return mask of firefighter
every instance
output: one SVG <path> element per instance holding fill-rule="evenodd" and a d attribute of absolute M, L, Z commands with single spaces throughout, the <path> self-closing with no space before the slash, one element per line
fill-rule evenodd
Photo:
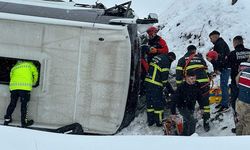
<path fill-rule="evenodd" d="M 201 84 L 202 96 L 203 108 L 201 108 L 203 111 L 203 121 L 204 130 L 209 132 L 210 128 L 208 121 L 210 117 L 209 95 L 210 83 L 209 78 L 207 72 L 207 65 L 201 54 L 196 54 L 196 47 L 193 45 L 191 45 L 187 47 L 187 52 L 183 57 L 178 60 L 178 63 L 176 69 L 176 78 L 177 88 L 183 81 L 187 71 L 193 71 L 196 75 L 197 81 Z"/>
<path fill-rule="evenodd" d="M 141 81 L 140 96 L 143 96 L 145 92 L 144 81 L 149 68 L 149 65 L 152 60 L 153 57 L 161 54 L 165 54 L 168 53 L 168 47 L 164 39 L 158 35 L 157 36 L 158 28 L 152 26 L 147 29 L 148 39 L 143 42 L 145 44 L 141 45 Z"/>
<path fill-rule="evenodd" d="M 6 114 L 4 118 L 4 125 L 8 125 L 12 120 L 12 114 L 16 106 L 19 97 L 20 97 L 21 107 L 21 125 L 22 127 L 26 127 L 31 125 L 35 122 L 32 120 L 28 120 L 26 116 L 27 116 L 27 104 L 30 99 L 30 93 L 32 90 L 32 86 L 33 86 L 37 83 L 38 79 L 38 72 L 36 67 L 32 62 L 28 61 L 18 61 L 16 65 L 11 69 L 10 76 L 10 82 L 9 87 L 11 95 L 11 100 L 6 112 Z"/>
<path fill-rule="evenodd" d="M 162 54 L 154 57 L 151 62 L 149 68 L 148 72 L 145 79 L 146 94 L 147 108 L 147 116 L 148 126 L 151 126 L 155 124 L 155 122 L 158 127 L 162 126 L 162 121 L 163 117 L 164 107 L 163 90 L 166 86 L 168 81 L 169 71 L 171 64 L 176 58 L 176 57 L 175 53 L 171 52 L 167 54 Z"/>
<path fill-rule="evenodd" d="M 193 70 L 188 70 L 185 77 L 185 81 L 181 83 L 178 87 L 176 92 L 172 95 L 171 102 L 171 111 L 172 115 L 171 117 L 175 118 L 176 114 L 176 107 L 177 107 L 181 115 L 183 116 L 184 126 L 182 135 L 187 136 L 188 136 L 192 135 L 195 131 L 196 125 L 196 121 L 194 117 L 194 113 L 196 101 L 198 101 L 200 108 L 204 109 L 203 108 L 202 96 L 202 92 L 200 83 L 196 81 L 196 75 Z"/>
<path fill-rule="evenodd" d="M 162 54 L 168 53 L 169 50 L 165 40 L 161 37 L 158 34 L 157 36 L 158 29 L 156 27 L 152 26 L 147 29 L 148 39 L 149 37 L 148 42 L 149 50 L 147 58 L 147 62 L 150 63 L 153 57 L 157 55 Z"/>

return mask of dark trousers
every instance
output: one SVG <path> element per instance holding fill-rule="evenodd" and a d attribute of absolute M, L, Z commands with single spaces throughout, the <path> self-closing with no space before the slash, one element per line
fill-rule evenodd
<path fill-rule="evenodd" d="M 211 106 L 209 104 L 209 96 L 210 84 L 206 82 L 207 83 L 201 83 L 202 99 L 203 106 L 207 107 Z M 204 109 L 205 113 L 204 111 L 203 117 L 204 125 L 208 125 L 208 123 L 207 123 L 210 117 L 210 112 L 210 108 L 208 108 Z M 208 111 L 209 111 L 209 112 L 205 112 Z"/>
<path fill-rule="evenodd" d="M 183 108 L 178 108 L 178 109 L 180 113 L 183 117 L 184 126 L 182 135 L 186 136 L 190 136 L 191 135 L 194 133 L 195 133 L 196 125 L 196 119 L 195 119 L 193 114 L 194 112 L 194 111 L 186 109 L 187 108 L 181 109 Z"/>
<path fill-rule="evenodd" d="M 230 102 L 234 111 L 235 111 L 235 107 L 236 101 L 238 97 L 239 92 L 239 88 L 237 87 L 236 83 L 232 82 L 231 87 L 231 101 Z"/>
<path fill-rule="evenodd" d="M 11 116 L 14 111 L 15 110 L 18 99 L 20 96 L 21 108 L 21 121 L 23 125 L 25 122 L 26 117 L 27 113 L 27 104 L 30 99 L 30 91 L 20 90 L 14 90 L 12 91 L 11 92 L 11 100 L 9 105 L 8 106 L 6 113 L 5 118 L 11 118 Z"/>
<path fill-rule="evenodd" d="M 146 92 L 147 110 L 147 114 L 148 124 L 151 125 L 155 123 L 157 124 L 155 125 L 160 125 L 162 124 L 163 114 L 164 107 L 163 96 L 163 88 L 159 86 L 148 83 L 145 84 L 146 88 Z"/>

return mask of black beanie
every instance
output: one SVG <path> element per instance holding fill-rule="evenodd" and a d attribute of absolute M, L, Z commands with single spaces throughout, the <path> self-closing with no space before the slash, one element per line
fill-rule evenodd
<path fill-rule="evenodd" d="M 197 49 L 196 46 L 192 45 L 189 45 L 187 48 L 188 52 L 192 51 Z"/>
<path fill-rule="evenodd" d="M 217 31 L 216 30 L 212 31 L 209 35 L 210 36 L 215 35 L 219 35 L 221 34 Z"/>

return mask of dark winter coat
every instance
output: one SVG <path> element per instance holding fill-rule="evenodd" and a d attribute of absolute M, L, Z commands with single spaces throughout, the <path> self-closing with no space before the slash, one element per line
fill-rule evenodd
<path fill-rule="evenodd" d="M 179 59 L 176 69 L 176 81 L 177 85 L 178 85 L 183 82 L 184 76 L 186 71 L 192 71 L 196 74 L 197 80 L 197 81 L 201 83 L 205 83 L 209 82 L 209 79 L 207 73 L 207 67 L 206 63 L 201 54 L 196 54 L 193 56 L 192 55 L 192 53 L 188 52 L 183 56 L 183 57 Z M 193 57 L 189 62 L 186 61 L 190 59 L 191 58 L 189 57 Z"/>
<path fill-rule="evenodd" d="M 226 42 L 221 38 L 219 38 L 214 44 L 214 48 L 213 48 L 218 54 L 218 61 L 217 59 L 218 64 L 214 70 L 218 70 L 220 71 L 225 68 L 226 68 L 230 67 L 228 65 L 228 58 L 230 51 L 230 50 Z"/>
<path fill-rule="evenodd" d="M 214 70 L 218 70 L 220 63 L 219 65 L 218 61 L 213 59 L 213 60 L 210 61 L 213 66 Z"/>
<path fill-rule="evenodd" d="M 241 62 L 247 62 L 248 59 L 250 55 L 250 49 L 245 48 L 244 45 L 238 45 L 236 46 L 234 51 L 230 52 L 229 59 L 229 63 L 231 70 L 231 75 L 232 83 L 236 85 L 235 78 L 237 75 L 239 71 L 239 67 Z"/>
<path fill-rule="evenodd" d="M 149 69 L 147 74 L 145 80 L 147 83 L 152 84 L 163 87 L 165 87 L 168 80 L 170 65 L 171 67 L 171 62 L 167 54 L 160 54 L 162 55 L 155 56 L 152 60 L 149 65 Z"/>
<path fill-rule="evenodd" d="M 196 101 L 198 101 L 199 104 L 201 109 L 203 109 L 204 106 L 202 100 L 202 94 L 201 87 L 200 83 L 196 81 L 196 83 L 192 85 L 189 85 L 186 81 L 182 83 L 181 83 L 179 87 L 178 87 L 176 92 L 172 97 L 171 113 L 174 114 L 176 114 L 176 107 L 179 109 L 187 109 L 193 112 L 195 108 Z"/>

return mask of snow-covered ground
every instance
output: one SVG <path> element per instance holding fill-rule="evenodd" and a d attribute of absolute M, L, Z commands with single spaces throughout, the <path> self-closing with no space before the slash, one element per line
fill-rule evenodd
<path fill-rule="evenodd" d="M 232 39 L 237 35 L 242 35 L 245 41 L 245 46 L 250 47 L 250 9 L 250 0 L 239 0 L 235 5 L 231 5 L 231 0 L 177 0 L 169 0 L 165 5 L 166 10 L 160 15 L 160 25 L 166 26 L 158 33 L 166 40 L 170 50 L 177 54 L 177 60 L 186 53 L 186 47 L 190 44 L 196 45 L 199 52 L 205 55 L 207 51 L 213 47 L 213 45 L 209 39 L 209 33 L 214 30 L 218 30 L 221 34 L 221 35 L 228 44 L 231 50 L 233 50 L 232 43 Z M 201 126 L 198 126 L 196 132 L 200 136 L 228 136 L 235 135 L 230 131 L 234 126 L 232 111 L 232 110 L 224 114 L 223 121 L 214 121 L 210 123 L 211 129 L 209 132 L 205 132 Z M 163 135 L 162 129 L 155 127 L 148 127 L 146 120 L 146 112 L 138 116 L 131 124 L 130 126 L 122 130 L 119 134 L 124 135 Z M 174 73 L 177 61 L 175 61 L 172 66 L 172 70 Z M 200 118 L 197 124 L 202 124 L 202 120 Z M 215 111 L 214 106 L 211 106 L 212 112 Z M 214 117 L 213 113 L 210 117 Z M 210 68 L 211 64 L 209 64 Z"/>

